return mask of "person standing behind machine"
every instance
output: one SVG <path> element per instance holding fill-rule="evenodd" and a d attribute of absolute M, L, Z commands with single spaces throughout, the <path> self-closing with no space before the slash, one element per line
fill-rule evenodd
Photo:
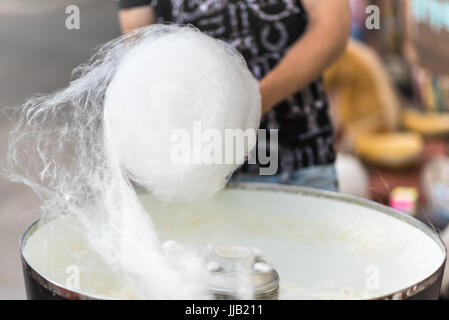
<path fill-rule="evenodd" d="M 338 187 L 334 164 L 335 160 L 332 125 L 328 113 L 327 97 L 322 85 L 321 75 L 341 54 L 345 49 L 351 26 L 349 0 L 158 0 L 118 0 L 119 9 L 119 18 L 123 33 L 158 22 L 172 22 L 178 24 L 190 24 L 212 37 L 225 41 L 241 52 L 254 76 L 259 80 L 263 116 L 261 122 L 261 129 L 278 129 L 278 169 L 274 175 L 259 175 L 260 164 L 244 164 L 233 176 L 233 181 L 247 181 L 291 184 L 336 191 Z"/>

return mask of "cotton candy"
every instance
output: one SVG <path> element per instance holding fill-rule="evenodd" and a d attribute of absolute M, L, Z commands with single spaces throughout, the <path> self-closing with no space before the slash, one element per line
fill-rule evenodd
<path fill-rule="evenodd" d="M 80 263 L 80 276 L 106 272 L 117 286 L 107 294 L 93 284 L 81 281 L 81 290 L 116 298 L 126 295 L 138 298 L 159 299 L 209 298 L 207 274 L 203 268 L 202 255 L 181 246 L 161 246 L 151 220 L 151 216 L 140 203 L 134 187 L 135 183 L 142 185 L 158 199 L 166 201 L 192 201 L 211 196 L 225 185 L 227 178 L 243 161 L 256 142 L 252 139 L 235 157 L 238 161 L 229 164 L 179 163 L 172 161 L 173 151 L 177 144 L 172 135 L 175 130 L 191 133 L 198 124 L 204 129 L 213 129 L 219 136 L 227 129 L 256 130 L 260 115 L 260 99 L 257 82 L 251 74 L 239 53 L 224 43 L 213 39 L 190 27 L 154 25 L 116 39 L 100 47 L 89 61 L 75 69 L 73 81 L 65 88 L 48 95 L 38 95 L 30 99 L 23 105 L 12 109 L 12 116 L 16 122 L 10 135 L 7 159 L 3 172 L 10 180 L 23 183 L 31 187 L 42 199 L 42 218 L 39 225 L 45 230 L 41 256 L 51 257 L 53 252 L 63 251 L 75 263 Z M 72 230 L 77 236 L 61 243 L 62 230 Z M 42 272 L 56 268 L 51 258 L 43 260 Z M 55 221 L 60 225 L 57 229 L 44 226 Z M 232 147 L 223 147 L 222 152 L 232 151 Z M 93 254 L 86 256 L 83 247 Z M 58 270 L 58 274 L 64 274 L 64 270 Z"/>
<path fill-rule="evenodd" d="M 247 68 L 240 54 L 223 42 L 215 40 L 189 27 L 179 28 L 166 28 L 167 33 L 146 39 L 126 54 L 107 90 L 105 100 L 105 122 L 107 126 L 107 142 L 118 156 L 120 162 L 135 181 L 144 186 L 160 199 L 167 201 L 189 201 L 209 197 L 224 187 L 227 177 L 238 167 L 239 163 L 226 164 L 176 163 L 170 159 L 171 152 L 177 141 L 171 140 L 173 130 L 185 129 L 192 137 L 194 122 L 199 123 L 204 131 L 211 128 L 221 131 L 223 138 L 225 129 L 257 130 L 259 123 L 261 110 L 258 83 Z M 250 149 L 254 148 L 254 139 L 250 145 L 237 158 L 244 158 Z M 233 152 L 232 148 L 223 152 Z"/>

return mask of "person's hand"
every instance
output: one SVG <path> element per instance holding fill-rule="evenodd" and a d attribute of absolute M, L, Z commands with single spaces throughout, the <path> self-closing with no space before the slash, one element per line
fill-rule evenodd
<path fill-rule="evenodd" d="M 155 21 L 155 15 L 154 11 L 152 7 L 148 5 L 149 6 L 141 6 L 133 8 L 127 9 L 121 9 L 119 12 L 119 19 L 123 35 L 124 34 L 131 32 L 129 31 L 153 24 Z"/>
<path fill-rule="evenodd" d="M 259 88 L 261 96 L 262 104 L 262 116 L 272 108 L 274 107 L 275 103 L 276 102 L 272 99 L 276 96 L 271 93 L 270 92 L 270 86 L 266 79 L 264 82 L 265 77 L 264 80 L 263 78 L 259 83 Z"/>

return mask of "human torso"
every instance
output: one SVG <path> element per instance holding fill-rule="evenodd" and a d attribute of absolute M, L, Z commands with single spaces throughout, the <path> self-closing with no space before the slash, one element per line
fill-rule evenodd
<path fill-rule="evenodd" d="M 300 0 L 158 0 L 153 3 L 159 22 L 174 22 L 180 24 L 189 24 L 214 37 L 222 40 L 230 44 L 241 52 L 254 76 L 259 79 L 263 78 L 282 58 L 286 52 L 305 32 L 307 25 L 307 15 Z M 335 159 L 335 154 L 332 146 L 333 142 L 332 129 L 328 115 L 328 105 L 326 96 L 320 78 L 306 88 L 275 107 L 262 118 L 261 129 L 278 129 L 278 136 L 279 168 L 280 172 L 291 171 L 304 167 L 315 165 L 332 163 Z M 246 165 L 241 170 L 252 172 L 257 170 L 258 165 Z"/>

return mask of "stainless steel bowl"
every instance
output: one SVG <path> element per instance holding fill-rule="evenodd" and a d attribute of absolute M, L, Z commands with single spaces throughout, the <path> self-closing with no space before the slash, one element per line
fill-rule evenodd
<path fill-rule="evenodd" d="M 267 192 L 275 196 L 278 193 L 283 194 L 303 196 L 319 199 L 327 199 L 373 210 L 377 213 L 387 215 L 402 222 L 407 224 L 423 233 L 430 238 L 441 251 L 444 256 L 440 265 L 437 266 L 434 271 L 420 281 L 415 283 L 410 283 L 406 288 L 380 296 L 375 299 L 438 299 L 446 260 L 446 249 L 439 237 L 433 230 L 424 224 L 410 216 L 387 207 L 373 202 L 346 195 L 292 186 L 264 184 L 240 183 L 232 183 L 228 188 L 234 191 L 241 192 L 248 191 L 265 193 Z M 27 242 L 30 236 L 39 226 L 38 221 L 35 221 L 24 234 L 21 243 L 21 254 L 25 283 L 26 291 L 28 299 L 106 299 L 108 298 L 98 296 L 67 288 L 63 285 L 53 281 L 43 274 L 32 265 L 23 254 L 23 249 Z M 280 276 L 282 282 L 282 274 Z"/>

